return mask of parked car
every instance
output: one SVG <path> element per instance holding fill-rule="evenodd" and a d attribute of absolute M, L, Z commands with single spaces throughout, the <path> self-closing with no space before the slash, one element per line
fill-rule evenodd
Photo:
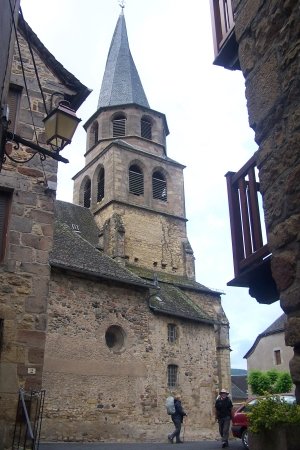
<path fill-rule="evenodd" d="M 249 449 L 248 442 L 248 427 L 247 414 L 260 398 L 264 398 L 259 396 L 259 398 L 255 398 L 248 401 L 243 405 L 238 408 L 233 414 L 232 422 L 232 426 L 231 428 L 233 436 L 242 439 L 243 446 L 247 449 Z M 288 402 L 286 403 L 292 404 L 296 403 L 296 397 L 291 394 L 278 394 L 277 396 L 283 401 Z"/>

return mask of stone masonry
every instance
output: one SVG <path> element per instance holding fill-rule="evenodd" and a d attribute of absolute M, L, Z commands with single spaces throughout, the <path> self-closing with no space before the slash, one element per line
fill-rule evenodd
<path fill-rule="evenodd" d="M 299 128 L 300 110 L 299 56 L 300 44 L 299 21 L 299 2 L 295 0 L 282 1 L 278 0 L 234 0 L 233 4 L 235 13 L 235 30 L 239 48 L 239 59 L 245 79 L 247 102 L 250 126 L 255 130 L 255 139 L 259 147 L 257 154 L 260 181 L 269 246 L 272 253 L 272 273 L 280 294 L 280 305 L 289 318 L 285 334 L 286 344 L 294 348 L 294 355 L 290 363 L 291 374 L 296 387 L 297 400 L 300 404 L 300 247 L 299 240 L 300 218 L 300 132 Z"/>
<path fill-rule="evenodd" d="M 50 277 L 49 254 L 53 241 L 53 218 L 55 191 L 46 188 L 48 181 L 56 182 L 57 174 L 57 162 L 49 158 L 42 162 L 38 154 L 24 164 L 17 164 L 6 158 L 0 174 L 0 190 L 9 194 L 9 206 L 8 229 L 4 259 L 0 263 L 0 317 L 3 322 L 3 345 L 1 350 L 0 371 L 0 396 L 1 400 L 0 417 L 0 448 L 11 448 L 12 438 L 15 422 L 19 388 L 26 390 L 40 390 L 42 386 L 42 377 L 47 320 L 48 289 Z M 11 83 L 21 88 L 21 94 L 16 132 L 27 140 L 36 142 L 34 134 L 36 133 L 40 145 L 46 145 L 42 120 L 45 116 L 45 111 L 27 43 L 20 32 L 18 36 L 35 127 L 34 131 L 22 74 L 20 57 L 16 45 L 12 64 Z M 36 60 L 48 110 L 51 105 L 51 94 L 58 91 L 72 94 L 46 65 L 37 52 L 35 52 Z M 6 148 L 8 153 L 16 159 L 27 160 L 33 155 L 32 149 L 22 146 L 16 151 L 10 142 Z"/>

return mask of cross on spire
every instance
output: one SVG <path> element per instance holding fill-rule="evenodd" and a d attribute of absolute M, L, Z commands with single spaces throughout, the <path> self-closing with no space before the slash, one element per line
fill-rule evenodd
<path fill-rule="evenodd" d="M 122 14 L 125 7 L 125 0 L 120 0 L 119 3 L 120 8 L 121 6 L 122 12 Z"/>

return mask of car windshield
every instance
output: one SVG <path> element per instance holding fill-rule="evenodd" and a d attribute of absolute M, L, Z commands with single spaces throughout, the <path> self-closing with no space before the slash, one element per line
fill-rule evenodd
<path fill-rule="evenodd" d="M 289 403 L 287 404 L 292 404 L 296 403 L 296 397 L 292 395 L 274 395 L 274 399 L 278 398 L 279 399 L 284 402 Z M 246 412 L 250 411 L 253 406 L 260 400 L 262 400 L 266 398 L 264 397 L 259 397 L 261 398 L 254 399 L 248 402 L 245 406 L 243 410 L 245 412 Z"/>

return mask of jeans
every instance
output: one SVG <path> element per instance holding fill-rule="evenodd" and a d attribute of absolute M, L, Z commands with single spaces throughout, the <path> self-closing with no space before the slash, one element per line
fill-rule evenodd
<path fill-rule="evenodd" d="M 175 430 L 171 435 L 170 433 L 169 438 L 173 440 L 175 436 L 176 439 L 176 442 L 180 442 L 180 436 L 181 428 L 182 424 L 181 419 L 172 419 L 173 422 L 175 426 Z"/>
<path fill-rule="evenodd" d="M 229 434 L 230 422 L 231 418 L 229 417 L 224 417 L 226 418 L 222 418 L 218 419 L 219 428 L 219 432 L 222 438 L 222 442 L 228 442 Z"/>

